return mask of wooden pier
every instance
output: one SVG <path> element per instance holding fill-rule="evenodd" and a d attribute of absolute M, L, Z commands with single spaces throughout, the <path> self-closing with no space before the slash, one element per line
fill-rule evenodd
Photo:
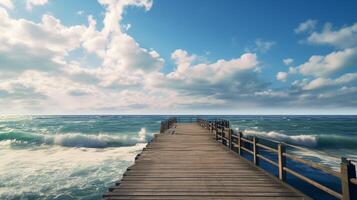
<path fill-rule="evenodd" d="M 121 181 L 114 186 L 110 188 L 108 192 L 104 194 L 103 198 L 107 200 L 132 199 L 240 199 L 259 200 L 306 199 L 311 199 L 308 197 L 296 190 L 277 178 L 269 174 L 252 163 L 239 156 L 217 141 L 217 134 L 213 134 L 210 128 L 196 122 L 190 123 L 177 123 L 173 119 L 162 124 L 161 133 L 154 138 L 137 158 L 134 165 L 128 168 Z"/>

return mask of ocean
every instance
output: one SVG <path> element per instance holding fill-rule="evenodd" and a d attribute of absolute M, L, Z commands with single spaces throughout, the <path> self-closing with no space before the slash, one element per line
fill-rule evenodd
<path fill-rule="evenodd" d="M 91 116 L 0 116 L 0 199 L 83 199 L 87 200 L 100 199 L 102 194 L 107 191 L 107 187 L 113 185 L 114 181 L 120 179 L 126 168 L 133 164 L 135 157 L 160 129 L 160 121 L 168 118 L 170 116 L 151 116 L 147 115 L 139 116 Z M 207 119 L 222 118 L 230 120 L 232 129 L 243 131 L 244 134 L 258 136 L 302 146 L 310 150 L 295 149 L 293 153 L 305 159 L 316 161 L 339 171 L 340 157 L 344 156 L 357 160 L 357 116 L 242 116 L 200 116 Z M 330 178 L 322 174 L 318 178 L 335 188 L 339 185 L 332 183 Z M 318 196 L 325 198 L 315 191 L 311 191 L 313 197 Z M 309 191 L 309 187 L 301 184 L 300 189 Z M 292 177 L 291 182 L 297 182 Z"/>

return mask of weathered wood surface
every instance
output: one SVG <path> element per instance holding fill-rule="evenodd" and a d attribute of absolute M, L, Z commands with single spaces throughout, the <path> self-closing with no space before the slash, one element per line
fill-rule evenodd
<path fill-rule="evenodd" d="M 222 145 L 216 142 L 208 130 L 201 127 L 195 123 L 190 124 L 175 124 L 174 127 L 164 133 L 159 135 L 150 143 L 137 159 L 135 165 L 129 168 L 118 185 L 110 188 L 109 192 L 104 195 L 104 199 L 110 200 L 119 199 L 245 199 L 249 200 L 268 199 L 278 200 L 287 199 L 308 199 L 307 197 L 293 189 L 254 166 L 245 160 L 237 156 Z"/>

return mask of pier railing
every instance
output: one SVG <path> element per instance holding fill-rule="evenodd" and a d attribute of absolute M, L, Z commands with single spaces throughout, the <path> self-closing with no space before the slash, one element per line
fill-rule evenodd
<path fill-rule="evenodd" d="M 173 124 L 176 123 L 177 123 L 177 119 L 176 117 L 172 117 L 168 119 L 161 122 L 160 131 L 160 133 L 164 133 L 166 130 L 170 129 Z"/>
<path fill-rule="evenodd" d="M 339 172 L 327 167 L 312 161 L 305 160 L 295 155 L 286 152 L 286 147 L 304 149 L 304 148 L 293 145 L 264 138 L 260 138 L 255 136 L 249 137 L 240 132 L 236 132 L 229 128 L 229 122 L 225 122 L 225 120 L 219 121 L 209 121 L 197 118 L 197 122 L 199 125 L 208 129 L 215 135 L 215 139 L 220 142 L 231 150 L 235 152 L 240 156 L 242 156 L 243 151 L 251 154 L 253 158 L 253 162 L 256 166 L 260 165 L 259 161 L 262 160 L 274 166 L 278 169 L 278 178 L 285 183 L 287 174 L 290 174 L 305 182 L 306 182 L 338 199 L 347 200 L 357 200 L 357 188 L 356 169 L 352 161 L 345 158 L 341 158 L 340 170 Z M 287 158 L 315 169 L 321 170 L 323 172 L 338 178 L 341 182 L 341 192 L 337 191 L 292 169 L 286 166 L 286 162 Z M 277 162 L 265 156 L 260 152 L 262 149 L 276 155 L 278 157 Z M 269 144 L 261 142 L 268 140 Z"/>
<path fill-rule="evenodd" d="M 179 116 L 175 117 L 177 119 L 177 123 L 193 123 L 197 121 L 197 117 L 187 116 Z"/>

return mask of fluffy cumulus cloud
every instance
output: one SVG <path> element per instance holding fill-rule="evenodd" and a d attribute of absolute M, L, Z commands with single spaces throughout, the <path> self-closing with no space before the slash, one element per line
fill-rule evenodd
<path fill-rule="evenodd" d="M 312 44 L 326 45 L 330 45 L 339 48 L 349 48 L 356 47 L 357 45 L 357 23 L 354 23 L 353 25 L 334 30 L 331 23 L 326 23 L 322 31 L 320 32 L 315 32 L 311 33 L 307 39 L 308 42 Z"/>
<path fill-rule="evenodd" d="M 317 21 L 308 21 L 301 24 L 295 31 L 298 32 L 307 32 L 309 33 L 306 40 L 308 44 L 332 46 L 335 50 L 325 55 L 313 55 L 305 62 L 295 67 L 290 67 L 286 74 L 290 74 L 296 77 L 298 73 L 304 77 L 300 80 L 295 80 L 292 84 L 291 90 L 294 91 L 294 94 L 298 94 L 299 103 L 303 102 L 307 103 L 316 104 L 321 103 L 327 105 L 337 105 L 343 101 L 343 106 L 356 106 L 356 102 L 352 100 L 351 101 L 347 100 L 356 98 L 356 93 L 357 75 L 355 72 L 357 65 L 357 61 L 356 24 L 349 26 L 347 26 L 334 30 L 331 23 L 326 23 L 321 31 L 317 31 L 315 28 Z"/>
<path fill-rule="evenodd" d="M 350 26 L 343 27 L 337 30 L 333 30 L 332 24 L 326 23 L 322 31 L 314 31 L 309 33 L 307 40 L 310 44 L 321 45 L 327 45 L 336 47 L 338 49 L 326 55 L 314 55 L 309 58 L 306 62 L 294 68 L 292 66 L 289 70 L 289 73 L 294 73 L 298 72 L 305 76 L 310 76 L 326 78 L 342 71 L 348 68 L 353 68 L 357 67 L 357 25 L 356 23 Z M 310 27 L 306 24 L 314 24 L 314 28 L 317 21 L 308 20 L 300 25 L 298 28 L 303 29 L 302 27 Z M 320 82 L 326 79 L 318 79 Z"/>
<path fill-rule="evenodd" d="M 103 87 L 112 87 L 135 86 L 142 84 L 145 74 L 160 70 L 164 66 L 164 61 L 155 50 L 142 48 L 135 40 L 120 28 L 120 20 L 121 22 L 123 12 L 126 6 L 131 5 L 142 7 L 147 10 L 151 9 L 152 1 L 118 1 L 100 0 L 99 2 L 104 6 L 106 6 L 106 11 L 104 21 L 103 20 L 104 26 L 102 30 L 98 30 L 96 26 L 97 22 L 90 16 L 88 17 L 89 25 L 83 36 L 83 47 L 88 53 L 92 53 L 98 56 L 102 62 L 101 66 L 93 69 L 84 68 L 75 63 L 67 67 L 66 70 L 71 76 L 82 79 L 97 80 L 99 85 Z"/>
<path fill-rule="evenodd" d="M 282 81 L 286 81 L 287 77 L 288 77 L 288 73 L 284 72 L 278 72 L 276 76 L 276 79 Z"/>
<path fill-rule="evenodd" d="M 18 20 L 10 18 L 6 10 L 0 7 L 0 57 L 1 69 L 5 71 L 22 71 L 27 69 L 50 70 L 57 70 L 63 63 L 63 57 L 70 51 L 79 47 L 82 37 L 82 32 L 85 31 L 86 27 L 82 25 L 78 26 L 67 27 L 61 24 L 61 21 L 50 15 L 44 14 L 40 23 L 36 23 L 23 19 L 18 19 Z"/>
<path fill-rule="evenodd" d="M 31 10 L 32 10 L 33 6 L 40 6 L 44 5 L 48 3 L 48 0 L 26 0 L 26 9 Z"/>
<path fill-rule="evenodd" d="M 36 100 L 37 104 L 59 105 L 65 110 L 76 109 L 76 105 L 78 106 L 77 110 L 88 108 L 94 109 L 103 107 L 104 102 L 112 100 L 105 98 L 111 96 L 124 101 L 111 106 L 119 108 L 129 106 L 131 101 L 127 98 L 118 98 L 118 94 L 130 87 L 139 86 L 143 81 L 145 73 L 149 73 L 160 70 L 165 62 L 155 50 L 142 48 L 133 38 L 120 29 L 120 23 L 124 9 L 129 5 L 143 7 L 146 11 L 151 8 L 152 2 L 145 0 L 119 1 L 101 0 L 98 2 L 106 8 L 103 30 L 98 30 L 96 26 L 96 20 L 89 16 L 88 25 L 66 26 L 62 24 L 60 20 L 51 15 L 44 14 L 39 23 L 24 19 L 13 19 L 5 9 L 0 7 L 0 64 L 2 75 L 1 90 L 8 98 L 13 97 L 14 101 L 26 101 L 25 94 L 20 91 L 32 91 L 34 95 L 45 97 Z M 84 48 L 87 54 L 93 54 L 97 56 L 100 63 L 97 67 L 87 67 L 69 55 L 75 50 Z M 48 1 L 27 1 L 27 6 L 42 5 Z M 87 103 L 79 104 L 74 103 L 84 98 L 88 99 Z M 135 92 L 139 93 L 140 88 Z M 133 94 L 131 98 L 136 98 Z M 138 98 L 147 100 L 148 98 Z M 136 101 L 131 103 L 138 104 Z M 107 107 L 112 105 L 105 105 Z"/>
<path fill-rule="evenodd" d="M 329 107 L 355 107 L 357 103 L 353 100 L 348 100 L 356 98 L 356 91 L 357 77 L 355 72 L 357 65 L 357 57 L 356 28 L 356 24 L 345 26 L 339 29 L 333 29 L 331 23 L 326 23 L 321 31 L 316 30 L 317 20 L 307 20 L 299 25 L 294 31 L 296 33 L 306 33 L 307 37 L 301 45 L 309 45 L 309 44 L 333 47 L 333 51 L 324 55 L 311 55 L 307 61 L 299 63 L 290 58 L 283 59 L 283 64 L 289 67 L 286 71 L 278 72 L 275 79 L 285 82 L 285 84 L 290 84 L 290 88 L 287 90 L 283 88 L 276 90 L 260 92 L 256 94 L 268 96 L 271 94 L 280 94 L 281 91 L 286 95 L 274 100 L 278 101 L 285 98 L 285 103 L 288 102 L 292 105 L 304 107 L 322 105 Z M 290 77 L 291 82 L 286 81 L 288 76 Z M 293 66 L 296 62 L 298 64 Z"/>
<path fill-rule="evenodd" d="M 141 47 L 134 38 L 126 33 L 127 28 L 122 28 L 121 22 L 124 11 L 127 6 L 136 6 L 148 10 L 152 7 L 152 1 L 144 0 L 129 0 L 125 1 L 109 0 L 99 0 L 106 10 L 102 29 L 97 29 L 97 22 L 92 16 L 88 16 L 88 25 L 67 26 L 63 25 L 60 20 L 49 14 L 44 14 L 40 22 L 35 22 L 24 19 L 13 19 L 5 9 L 0 8 L 0 53 L 1 76 L 0 89 L 2 105 L 9 104 L 15 105 L 10 112 L 61 112 L 128 112 L 132 109 L 145 109 L 145 111 L 157 112 L 159 108 L 174 109 L 175 105 L 179 107 L 197 104 L 221 104 L 223 101 L 213 97 L 206 97 L 198 94 L 195 98 L 190 98 L 171 88 L 165 88 L 160 85 L 152 88 L 150 77 L 164 75 L 160 71 L 165 63 L 157 51 Z M 100 64 L 96 66 L 88 67 L 75 58 L 70 56 L 72 52 L 81 48 L 89 56 L 96 56 Z M 172 55 L 182 73 L 186 73 L 183 66 L 183 57 L 174 58 L 178 51 Z M 41 2 L 30 1 L 29 5 L 41 5 Z M 2 110 L 7 110 L 1 106 Z"/>
<path fill-rule="evenodd" d="M 307 41 L 312 44 L 321 45 L 328 45 L 336 47 L 338 49 L 326 55 L 314 55 L 310 57 L 307 61 L 301 64 L 296 67 L 289 67 L 289 74 L 294 74 L 298 72 L 305 76 L 313 76 L 317 78 L 315 84 L 324 82 L 325 84 L 328 77 L 340 73 L 347 69 L 353 69 L 357 67 L 357 25 L 356 23 L 350 26 L 342 27 L 341 29 L 335 30 L 332 29 L 332 24 L 326 23 L 322 31 L 321 32 L 317 31 L 310 32 L 307 38 Z M 308 20 L 308 21 L 301 23 L 297 29 L 302 30 L 305 28 L 309 27 L 313 24 L 314 28 L 317 22 L 318 21 Z M 286 60 L 283 60 L 285 64 L 290 61 Z"/>
<path fill-rule="evenodd" d="M 0 0 L 0 5 L 3 6 L 8 9 L 13 9 L 14 7 L 13 2 L 12 4 L 12 0 Z"/>
<path fill-rule="evenodd" d="M 45 14 L 37 21 L 11 17 L 11 10 L 15 8 L 11 0 L 0 0 L 0 110 L 6 113 L 115 113 L 148 112 L 152 113 L 169 112 L 173 114 L 183 110 L 206 109 L 228 109 L 255 108 L 267 106 L 294 106 L 318 105 L 322 100 L 336 106 L 340 99 L 356 91 L 356 73 L 343 73 L 345 69 L 356 67 L 357 49 L 352 40 L 347 41 L 352 45 L 336 45 L 355 33 L 352 26 L 345 27 L 340 30 L 326 28 L 320 32 L 315 31 L 316 21 L 311 20 L 303 23 L 298 27 L 296 32 L 305 32 L 309 34 L 307 40 L 315 44 L 327 44 L 339 48 L 326 55 L 314 55 L 308 60 L 299 64 L 291 58 L 287 58 L 282 61 L 289 69 L 285 72 L 275 72 L 277 77 L 267 78 L 262 75 L 267 66 L 260 60 L 259 53 L 267 53 L 276 43 L 272 41 L 256 40 L 254 46 L 250 51 L 228 58 L 211 61 L 204 56 L 191 53 L 184 49 L 175 49 L 165 61 L 155 49 L 144 47 L 140 44 L 127 32 L 131 25 L 121 23 L 126 8 L 130 6 L 149 11 L 153 5 L 152 0 L 97 0 L 104 10 L 104 20 L 100 22 L 92 16 L 87 16 L 87 23 L 78 25 L 65 25 L 61 20 L 50 14 Z M 27 9 L 46 4 L 48 0 L 26 0 Z M 284 88 L 273 87 L 275 79 L 282 81 L 279 85 L 288 85 Z M 302 76 L 302 80 L 294 80 L 295 76 Z M 86 58 L 94 58 L 95 62 L 86 61 Z M 331 34 L 339 35 L 332 37 L 337 39 L 329 39 Z M 172 62 L 173 70 L 167 69 Z M 6 105 L 13 105 L 10 111 Z M 338 95 L 334 95 L 333 91 L 337 91 Z M 81 16 L 87 13 L 81 11 Z M 350 106 L 356 105 L 350 102 Z M 309 40 L 313 36 L 314 40 Z M 77 55 L 79 51 L 82 55 Z"/>
<path fill-rule="evenodd" d="M 256 54 L 248 53 L 243 54 L 239 57 L 228 60 L 223 59 L 212 62 L 200 62 L 200 56 L 189 54 L 186 50 L 178 49 L 173 52 L 171 56 L 177 67 L 174 71 L 166 74 L 160 73 L 153 74 L 148 80 L 148 86 L 155 88 L 160 87 L 170 90 L 177 91 L 180 95 L 184 95 L 188 98 L 193 99 L 205 99 L 205 101 L 200 101 L 200 105 L 191 104 L 185 106 L 192 107 L 208 106 L 208 109 L 226 108 L 228 106 L 232 108 L 243 106 L 251 107 L 263 105 L 265 97 L 253 102 L 248 99 L 257 98 L 258 93 L 267 90 L 269 83 L 260 78 L 260 63 Z"/>
<path fill-rule="evenodd" d="M 305 90 L 311 90 L 323 88 L 331 86 L 337 86 L 342 85 L 346 86 L 348 84 L 355 84 L 357 80 L 357 73 L 347 73 L 335 79 L 325 78 L 320 77 L 313 80 L 306 84 L 303 88 Z"/>
<path fill-rule="evenodd" d="M 306 75 L 311 75 L 317 77 L 323 76 L 324 77 L 328 76 L 343 69 L 351 67 L 356 67 L 357 65 L 357 48 L 350 48 L 339 51 L 333 52 L 325 56 L 315 55 L 310 57 L 308 61 L 297 67 L 297 68 L 301 74 Z"/>
<path fill-rule="evenodd" d="M 258 62 L 256 54 L 248 53 L 243 54 L 240 58 L 229 60 L 219 60 L 213 63 L 202 63 L 194 65 L 193 63 L 198 57 L 194 55 L 189 55 L 185 50 L 179 49 L 173 52 L 171 56 L 175 62 L 177 66 L 176 70 L 167 75 L 169 78 L 178 80 L 197 79 L 204 80 L 212 83 L 219 82 L 226 78 L 230 75 L 234 76 L 235 74 L 253 70 L 257 68 Z"/>

